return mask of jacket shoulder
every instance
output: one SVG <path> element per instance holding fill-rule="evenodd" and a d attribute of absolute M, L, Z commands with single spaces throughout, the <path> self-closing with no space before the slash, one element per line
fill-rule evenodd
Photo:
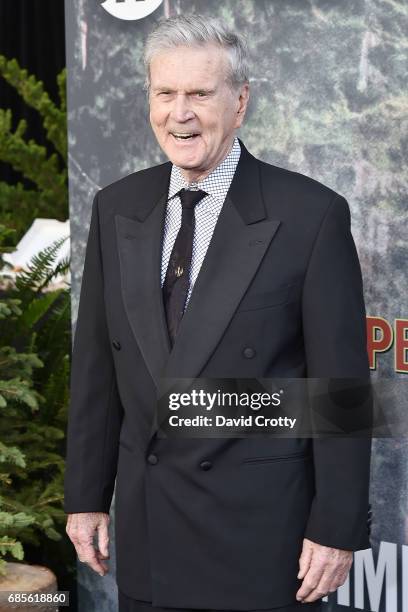
<path fill-rule="evenodd" d="M 306 219 L 311 223 L 319 223 L 333 204 L 338 209 L 345 210 L 347 215 L 349 208 L 346 199 L 340 194 L 330 187 L 317 180 L 299 172 L 287 169 L 259 160 L 259 165 L 262 189 L 264 200 L 268 209 L 279 215 L 284 219 L 296 217 Z"/>
<path fill-rule="evenodd" d="M 161 164 L 134 172 L 111 183 L 103 187 L 98 194 L 99 200 L 105 202 L 111 201 L 112 202 L 123 196 L 127 196 L 131 193 L 135 195 L 140 195 L 147 192 L 153 197 L 157 196 L 157 199 L 167 188 L 172 164 L 168 161 Z"/>
<path fill-rule="evenodd" d="M 266 182 L 273 181 L 274 185 L 283 189 L 294 195 L 297 193 L 309 196 L 325 199 L 329 198 L 331 200 L 336 197 L 343 197 L 329 186 L 309 176 L 296 171 L 284 168 L 259 160 L 260 169 L 262 180 Z"/>

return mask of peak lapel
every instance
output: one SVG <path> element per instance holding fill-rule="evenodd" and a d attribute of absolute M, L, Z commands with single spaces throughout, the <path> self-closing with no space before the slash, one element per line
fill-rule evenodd
<path fill-rule="evenodd" d="M 122 296 L 130 325 L 148 369 L 156 385 L 169 355 L 170 347 L 162 298 L 160 277 L 162 233 L 164 223 L 171 163 L 168 165 L 156 184 L 147 183 L 137 189 L 136 193 L 143 193 L 143 199 L 132 217 L 115 215 L 116 230 L 120 264 Z M 130 196 L 134 202 L 134 192 Z"/>

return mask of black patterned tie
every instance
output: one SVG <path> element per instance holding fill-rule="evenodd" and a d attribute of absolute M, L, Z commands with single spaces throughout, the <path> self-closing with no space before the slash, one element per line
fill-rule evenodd
<path fill-rule="evenodd" d="M 182 206 L 182 215 L 181 226 L 177 235 L 170 257 L 163 286 L 163 297 L 170 340 L 173 345 L 183 313 L 189 287 L 189 276 L 191 264 L 195 220 L 194 207 L 207 193 L 201 190 L 190 190 L 182 189 L 179 193 Z"/>

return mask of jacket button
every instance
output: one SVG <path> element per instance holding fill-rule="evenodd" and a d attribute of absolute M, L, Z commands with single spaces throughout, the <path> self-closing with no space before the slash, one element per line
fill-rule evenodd
<path fill-rule="evenodd" d="M 200 463 L 200 468 L 205 471 L 207 471 L 211 469 L 212 467 L 212 462 L 205 460 Z"/>
<path fill-rule="evenodd" d="M 243 354 L 245 358 L 252 358 L 255 356 L 256 352 L 253 348 L 249 347 L 245 347 L 243 351 Z"/>
<path fill-rule="evenodd" d="M 153 454 L 149 454 L 147 458 L 147 462 L 151 465 L 155 465 L 158 463 L 158 459 L 157 455 Z"/>
<path fill-rule="evenodd" d="M 121 349 L 121 345 L 119 341 L 118 340 L 114 340 L 112 343 L 113 347 L 117 350 L 120 350 Z"/>

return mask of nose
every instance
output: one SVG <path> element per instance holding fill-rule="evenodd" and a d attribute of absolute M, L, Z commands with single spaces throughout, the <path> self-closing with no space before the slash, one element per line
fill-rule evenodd
<path fill-rule="evenodd" d="M 184 94 L 177 94 L 174 99 L 171 111 L 172 118 L 175 122 L 182 123 L 194 118 L 196 113 L 191 109 L 188 97 Z"/>

